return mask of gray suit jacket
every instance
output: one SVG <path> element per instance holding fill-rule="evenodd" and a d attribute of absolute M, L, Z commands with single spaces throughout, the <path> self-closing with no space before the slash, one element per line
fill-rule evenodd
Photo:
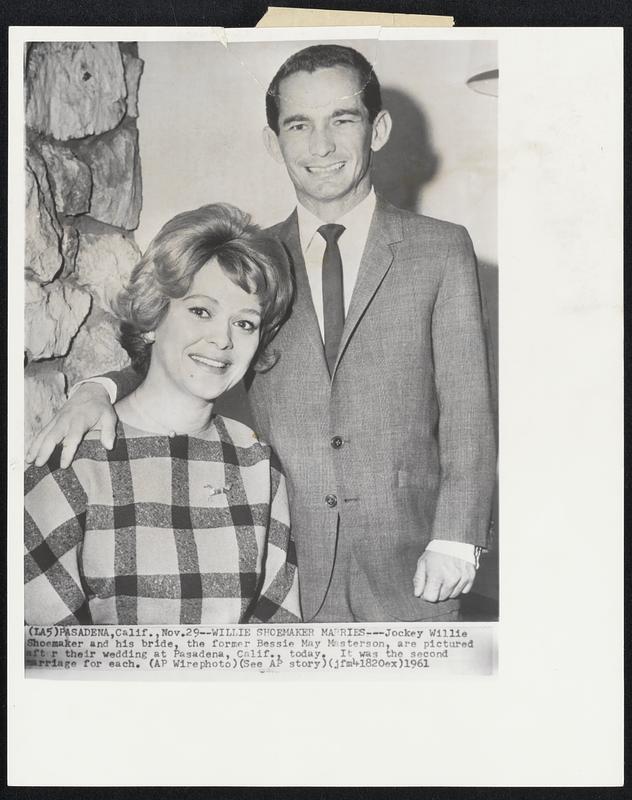
<path fill-rule="evenodd" d="M 258 432 L 274 446 L 288 477 L 294 539 L 297 545 L 304 619 L 312 617 L 323 600 L 334 560 L 338 514 L 341 534 L 352 538 L 355 560 L 381 604 L 394 619 L 409 620 L 437 615 L 438 608 L 412 597 L 412 580 L 417 560 L 432 537 L 486 545 L 495 475 L 495 449 L 490 387 L 476 263 L 469 235 L 462 227 L 399 210 L 379 198 L 345 324 L 336 367 L 330 380 L 299 241 L 296 213 L 268 231 L 283 241 L 293 264 L 296 292 L 291 315 L 271 345 L 281 356 L 270 372 L 256 375 L 248 392 Z M 343 439 L 343 445 L 335 448 L 334 436 Z"/>

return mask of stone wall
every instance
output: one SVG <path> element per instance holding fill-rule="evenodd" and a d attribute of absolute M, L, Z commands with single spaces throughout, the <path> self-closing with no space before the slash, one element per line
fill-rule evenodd
<path fill-rule="evenodd" d="M 136 120 L 138 113 L 138 89 L 143 66 L 134 43 L 48 42 L 28 45 L 25 72 L 26 115 L 25 336 L 25 441 L 27 446 L 41 426 L 47 422 L 64 400 L 68 389 L 77 380 L 128 364 L 127 356 L 117 341 L 117 325 L 109 305 L 141 254 L 132 235 L 138 225 L 141 206 L 141 183 Z"/>

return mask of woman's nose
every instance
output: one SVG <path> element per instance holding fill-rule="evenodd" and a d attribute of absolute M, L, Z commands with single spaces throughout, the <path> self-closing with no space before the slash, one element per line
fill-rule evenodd
<path fill-rule="evenodd" d="M 208 342 L 223 350 L 232 348 L 233 344 L 232 339 L 230 325 L 217 320 L 212 323 L 205 338 Z"/>

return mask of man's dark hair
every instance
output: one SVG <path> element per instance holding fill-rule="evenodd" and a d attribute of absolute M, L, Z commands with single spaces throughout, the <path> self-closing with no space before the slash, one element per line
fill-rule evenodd
<path fill-rule="evenodd" d="M 295 73 L 303 71 L 312 73 L 320 69 L 342 66 L 355 70 L 361 86 L 361 96 L 368 113 L 371 124 L 382 107 L 380 85 L 371 65 L 363 55 L 349 47 L 328 44 L 310 46 L 290 56 L 279 69 L 269 85 L 266 95 L 266 112 L 268 125 L 277 135 L 279 131 L 279 88 L 281 81 Z"/>

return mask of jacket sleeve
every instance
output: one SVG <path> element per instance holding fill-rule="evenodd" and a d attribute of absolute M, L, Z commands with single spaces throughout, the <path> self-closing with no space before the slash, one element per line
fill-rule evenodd
<path fill-rule="evenodd" d="M 38 468 L 32 466 L 25 472 L 24 535 L 24 580 L 25 620 L 26 624 L 67 625 L 90 623 L 91 619 L 81 568 L 81 552 L 85 534 L 86 495 L 72 467 L 61 470 L 58 465 L 60 448 L 56 449 L 48 465 Z"/>
<path fill-rule="evenodd" d="M 490 379 L 476 262 L 470 238 L 464 228 L 456 227 L 446 258 L 444 273 L 433 312 L 432 339 L 436 389 L 439 407 L 439 422 L 440 486 L 431 538 L 471 543 L 483 547 L 487 545 L 496 468 L 495 442 Z"/>
<path fill-rule="evenodd" d="M 109 372 L 99 377 L 107 378 L 113 381 L 116 386 L 116 400 L 119 400 L 128 395 L 138 387 L 143 380 L 130 365 L 122 370 Z"/>
<path fill-rule="evenodd" d="M 300 622 L 302 617 L 300 608 L 298 574 L 295 545 L 290 532 L 289 510 L 285 479 L 274 456 L 271 465 L 271 506 L 266 551 L 264 561 L 264 573 L 261 589 L 248 622 L 277 623 L 282 622 L 293 623 Z"/>

